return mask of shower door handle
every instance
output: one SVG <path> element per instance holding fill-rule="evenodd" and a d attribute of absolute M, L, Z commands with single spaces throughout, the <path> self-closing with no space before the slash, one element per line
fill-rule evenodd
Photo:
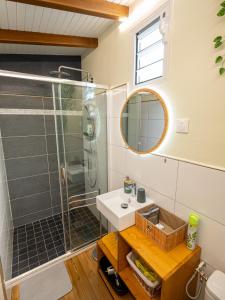
<path fill-rule="evenodd" d="M 64 186 L 66 183 L 66 174 L 65 167 L 61 167 L 60 171 L 61 175 L 60 178 L 61 176 L 61 182 Z"/>

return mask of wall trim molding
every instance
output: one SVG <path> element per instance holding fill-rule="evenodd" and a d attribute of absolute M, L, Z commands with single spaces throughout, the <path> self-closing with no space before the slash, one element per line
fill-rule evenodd
<path fill-rule="evenodd" d="M 223 172 L 225 172 L 225 168 L 223 167 L 213 165 L 202 162 L 194 161 L 179 157 L 166 155 L 158 153 L 151 153 L 151 155 L 155 156 L 159 156 L 161 157 L 170 159 L 175 160 L 179 162 L 182 162 L 191 164 L 207 168 L 212 169 Z"/>

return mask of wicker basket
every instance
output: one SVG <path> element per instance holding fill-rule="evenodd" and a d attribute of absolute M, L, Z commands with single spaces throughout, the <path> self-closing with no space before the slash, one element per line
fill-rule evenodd
<path fill-rule="evenodd" d="M 136 212 L 135 216 L 136 226 L 142 231 L 149 237 L 155 241 L 162 249 L 168 251 L 172 249 L 185 240 L 187 227 L 187 223 L 175 215 L 160 207 L 154 204 L 146 207 Z M 159 216 L 158 214 L 159 223 L 163 225 L 165 229 L 160 229 L 154 224 L 146 217 L 141 214 L 146 213 L 154 208 L 159 208 Z"/>
<path fill-rule="evenodd" d="M 154 282 L 151 281 L 147 278 L 144 275 L 137 267 L 135 263 L 135 259 L 139 258 L 139 257 L 135 252 L 131 251 L 126 257 L 127 257 L 127 260 L 130 266 L 133 270 L 133 272 L 135 276 L 144 288 L 147 294 L 151 297 L 153 297 L 159 294 L 160 294 L 161 286 L 161 280 L 158 280 Z"/>

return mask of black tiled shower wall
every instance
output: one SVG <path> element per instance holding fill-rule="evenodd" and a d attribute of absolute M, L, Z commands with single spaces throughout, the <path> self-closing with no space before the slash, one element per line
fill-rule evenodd
<path fill-rule="evenodd" d="M 60 203 L 56 141 L 56 135 L 54 121 L 54 117 L 50 115 L 23 114 L 14 112 L 13 114 L 0 114 L 0 125 L 3 143 L 8 183 L 14 224 L 15 227 L 19 226 L 39 220 L 60 212 Z M 52 100 L 52 88 L 51 84 L 18 79 L 1 79 L 0 84 L 0 108 L 13 109 L 30 109 L 34 110 L 41 109 L 53 109 Z M 57 70 L 59 65 L 65 65 L 80 68 L 80 57 L 68 57 L 13 55 L 1 55 L 0 60 L 0 69 L 50 76 L 48 71 Z M 80 80 L 80 73 L 75 73 L 71 79 Z"/>
<path fill-rule="evenodd" d="M 54 156 L 48 153 L 47 140 L 47 133 L 45 125 L 45 115 L 38 116 L 34 115 L 0 115 L 0 123 L 5 159 L 8 183 L 14 226 L 18 226 L 39 220 L 60 211 L 60 206 L 59 187 L 57 157 L 56 150 Z M 4 99 L 4 95 L 0 95 L 0 107 L 3 107 L 1 99 Z M 55 135 L 51 142 L 55 146 Z M 55 190 L 54 199 L 52 195 L 53 190 Z M 41 99 L 42 107 L 43 110 L 43 99 Z M 14 95 L 15 101 L 18 96 Z M 28 97 L 25 101 L 29 102 Z M 40 101 L 38 98 L 36 101 Z"/>
<path fill-rule="evenodd" d="M 33 156 L 37 156 L 41 155 L 46 154 L 46 139 L 44 135 L 40 136 L 32 136 L 8 137 L 4 139 L 4 151 L 5 159 L 22 157 Z"/>

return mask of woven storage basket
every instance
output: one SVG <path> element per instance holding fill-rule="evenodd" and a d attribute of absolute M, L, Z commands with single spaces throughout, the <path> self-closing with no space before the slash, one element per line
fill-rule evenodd
<path fill-rule="evenodd" d="M 149 237 L 155 241 L 162 249 L 168 251 L 172 249 L 185 240 L 187 227 L 187 223 L 175 215 L 164 209 L 154 204 L 146 207 L 136 212 L 135 218 L 136 226 L 142 231 Z M 149 220 L 141 214 L 148 212 L 151 208 L 155 208 L 159 207 L 159 223 L 163 225 L 166 229 L 160 229 Z"/>
<path fill-rule="evenodd" d="M 151 297 L 153 297 L 159 294 L 160 294 L 161 286 L 161 279 L 159 282 L 158 280 L 154 282 L 151 281 L 147 278 L 142 273 L 137 267 L 135 263 L 135 259 L 139 258 L 139 257 L 135 252 L 131 251 L 126 257 L 127 257 L 127 260 L 130 266 L 133 270 L 135 276 L 143 287 L 148 295 Z"/>

